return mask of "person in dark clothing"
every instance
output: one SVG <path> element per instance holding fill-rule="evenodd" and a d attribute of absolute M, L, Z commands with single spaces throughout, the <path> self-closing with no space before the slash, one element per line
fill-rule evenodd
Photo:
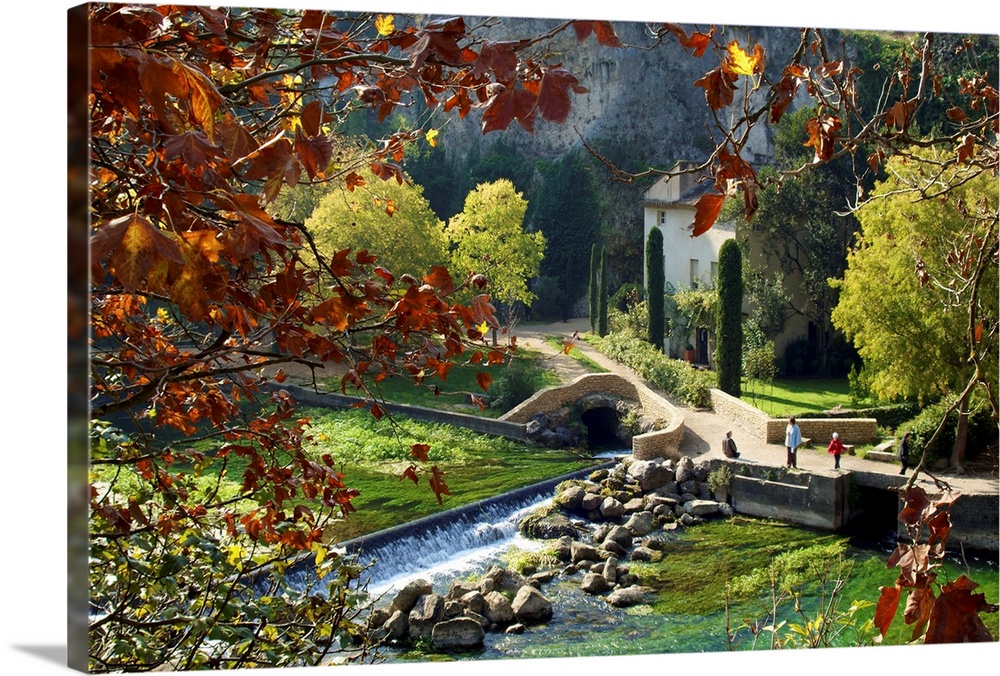
<path fill-rule="evenodd" d="M 900 475 L 904 475 L 908 467 L 909 455 L 910 449 L 909 442 L 911 434 L 908 430 L 907 432 L 905 432 L 898 445 L 898 457 L 902 465 Z"/>
<path fill-rule="evenodd" d="M 740 454 L 737 449 L 735 441 L 732 438 L 732 432 L 727 430 L 726 436 L 723 442 L 723 452 L 726 457 L 733 458 L 738 458 Z"/>

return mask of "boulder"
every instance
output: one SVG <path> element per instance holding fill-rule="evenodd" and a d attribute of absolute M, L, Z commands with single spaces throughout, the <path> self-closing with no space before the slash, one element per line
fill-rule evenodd
<path fill-rule="evenodd" d="M 684 482 L 696 479 L 694 464 L 690 457 L 685 456 L 681 458 L 677 464 L 674 481 L 682 485 Z"/>
<path fill-rule="evenodd" d="M 625 526 L 615 526 L 609 532 L 606 537 L 604 543 L 613 542 L 626 549 L 632 546 L 633 540 L 633 532 Z"/>
<path fill-rule="evenodd" d="M 643 586 L 633 585 L 628 587 L 618 589 L 614 591 L 606 597 L 607 603 L 615 607 L 628 607 L 651 602 L 653 595 L 653 589 Z"/>
<path fill-rule="evenodd" d="M 444 604 L 442 595 L 432 593 L 420 597 L 408 616 L 408 633 L 411 640 L 418 640 L 430 638 L 433 626 L 443 619 L 443 608 Z"/>
<path fill-rule="evenodd" d="M 491 566 L 484 575 L 484 580 L 489 580 L 493 582 L 493 590 L 504 592 L 513 592 L 524 583 L 524 579 L 518 572 L 499 566 Z"/>
<path fill-rule="evenodd" d="M 580 485 L 571 485 L 560 492 L 554 497 L 553 502 L 558 506 L 572 512 L 580 511 L 582 508 L 583 500 L 587 493 Z"/>
<path fill-rule="evenodd" d="M 711 469 L 710 464 L 704 461 L 698 463 L 695 466 L 693 471 L 697 480 L 701 482 L 706 482 Z"/>
<path fill-rule="evenodd" d="M 565 536 L 558 539 L 556 543 L 552 546 L 554 556 L 560 561 L 567 562 L 571 560 L 571 544 L 574 539 L 567 536 Z"/>
<path fill-rule="evenodd" d="M 661 462 L 653 460 L 640 460 L 632 463 L 627 470 L 628 474 L 641 488 L 642 492 L 650 492 L 667 484 L 675 479 L 675 472 Z"/>
<path fill-rule="evenodd" d="M 488 618 L 491 623 L 501 627 L 506 626 L 515 620 L 515 616 L 510 601 L 501 593 L 494 591 L 484 595 L 485 608 L 483 614 Z"/>
<path fill-rule="evenodd" d="M 679 487 L 681 491 L 682 496 L 688 494 L 698 496 L 699 485 L 698 481 L 694 479 L 689 480 L 681 483 Z"/>
<path fill-rule="evenodd" d="M 470 592 L 477 590 L 477 586 L 471 582 L 457 579 L 451 582 L 448 592 L 445 595 L 446 600 L 452 599 L 459 600 Z"/>
<path fill-rule="evenodd" d="M 617 519 L 624 514 L 624 506 L 622 502 L 615 498 L 609 496 L 602 501 L 599 508 L 602 517 L 609 520 Z"/>
<path fill-rule="evenodd" d="M 653 531 L 653 524 L 654 516 L 652 512 L 646 511 L 642 511 L 632 515 L 624 525 L 624 528 L 631 532 L 635 536 L 644 536 Z"/>
<path fill-rule="evenodd" d="M 483 594 L 477 589 L 472 591 L 471 591 L 461 597 L 462 604 L 466 612 L 469 612 L 481 614 L 484 612 L 485 604 Z"/>
<path fill-rule="evenodd" d="M 627 553 L 627 549 L 616 542 L 611 540 L 609 540 L 602 544 L 599 553 L 604 560 L 611 557 L 616 557 L 620 558 L 625 557 Z"/>
<path fill-rule="evenodd" d="M 551 619 L 553 612 L 552 603 L 538 590 L 530 586 L 525 585 L 520 588 L 511 604 L 515 616 L 518 621 L 525 624 L 541 623 Z"/>
<path fill-rule="evenodd" d="M 458 599 L 453 599 L 445 598 L 443 608 L 443 619 L 451 619 L 463 615 L 465 611 L 464 605 Z"/>
<path fill-rule="evenodd" d="M 719 513 L 720 507 L 720 503 L 710 500 L 705 500 L 697 499 L 689 502 L 685 503 L 684 507 L 687 514 L 700 517 L 710 516 Z"/>
<path fill-rule="evenodd" d="M 602 575 L 594 572 L 590 572 L 585 575 L 581 583 L 581 589 L 586 593 L 595 595 L 607 592 L 611 587 L 607 579 Z"/>
<path fill-rule="evenodd" d="M 587 493 L 584 497 L 581 504 L 581 511 L 587 513 L 599 510 L 604 498 L 598 494 L 592 493 Z"/>
<path fill-rule="evenodd" d="M 401 641 L 408 635 L 408 621 L 407 614 L 397 609 L 382 626 L 385 631 L 388 638 L 395 641 Z"/>
<path fill-rule="evenodd" d="M 506 628 L 505 633 L 510 634 L 523 634 L 526 630 L 525 625 L 520 623 L 516 623 L 511 625 Z"/>
<path fill-rule="evenodd" d="M 431 632 L 431 641 L 435 650 L 440 651 L 448 651 L 471 650 L 482 647 L 485 634 L 482 624 L 471 618 L 461 617 L 435 624 Z"/>
<path fill-rule="evenodd" d="M 619 559 L 616 557 L 609 557 L 604 564 L 602 574 L 604 578 L 610 585 L 614 585 L 617 581 L 618 575 L 618 569 Z"/>
<path fill-rule="evenodd" d="M 571 562 L 577 564 L 583 561 L 600 561 L 601 557 L 596 548 L 586 544 L 574 541 L 571 545 Z"/>
<path fill-rule="evenodd" d="M 413 608 L 419 597 L 432 593 L 432 586 L 427 580 L 421 579 L 417 579 L 408 583 L 396 593 L 389 607 L 390 611 L 400 610 L 404 613 L 409 613 Z"/>
<path fill-rule="evenodd" d="M 541 507 L 522 519 L 519 525 L 519 531 L 524 537 L 532 539 L 555 539 L 566 536 L 575 537 L 576 530 L 568 518 L 557 507 Z"/>
<path fill-rule="evenodd" d="M 630 557 L 632 561 L 656 562 L 662 558 L 662 553 L 644 546 L 640 546 L 635 548 L 631 553 Z"/>
<path fill-rule="evenodd" d="M 640 498 L 634 498 L 629 500 L 624 504 L 625 512 L 629 514 L 646 510 L 646 502 L 644 498 L 638 497 Z"/>

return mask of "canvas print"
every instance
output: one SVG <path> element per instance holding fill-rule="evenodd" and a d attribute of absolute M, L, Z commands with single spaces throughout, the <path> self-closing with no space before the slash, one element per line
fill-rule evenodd
<path fill-rule="evenodd" d="M 998 641 L 998 35 L 839 27 L 763 25 L 494 15 L 476 4 L 455 15 L 364 8 L 93 3 L 69 9 L 70 229 L 70 279 L 85 291 L 70 297 L 70 667 L 97 673 L 494 661 L 854 648 L 876 657 L 888 647 Z"/>

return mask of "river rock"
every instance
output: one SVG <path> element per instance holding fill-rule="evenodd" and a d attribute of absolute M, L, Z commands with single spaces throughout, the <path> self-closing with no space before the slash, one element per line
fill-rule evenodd
<path fill-rule="evenodd" d="M 705 500 L 697 499 L 685 503 L 684 507 L 687 514 L 702 517 L 714 515 L 719 513 L 720 503 L 710 500 Z"/>
<path fill-rule="evenodd" d="M 630 557 L 632 561 L 638 561 L 651 562 L 660 560 L 663 557 L 661 553 L 645 546 L 639 546 L 632 550 Z"/>
<path fill-rule="evenodd" d="M 571 485 L 556 495 L 553 500 L 554 504 L 569 511 L 574 512 L 582 510 L 583 500 L 587 493 L 580 485 Z"/>
<path fill-rule="evenodd" d="M 632 546 L 633 540 L 633 532 L 625 526 L 614 526 L 609 532 L 605 538 L 604 543 L 613 542 L 626 549 Z"/>
<path fill-rule="evenodd" d="M 465 613 L 465 609 L 460 600 L 445 598 L 443 608 L 443 619 L 452 619 L 460 616 Z"/>
<path fill-rule="evenodd" d="M 684 456 L 678 461 L 674 480 L 679 484 L 692 480 L 696 480 L 696 476 L 694 471 L 695 467 L 693 462 L 690 457 Z"/>
<path fill-rule="evenodd" d="M 407 614 L 397 609 L 382 626 L 385 631 L 388 638 L 395 641 L 401 641 L 407 636 L 408 630 L 408 621 Z"/>
<path fill-rule="evenodd" d="M 687 495 L 691 495 L 698 496 L 699 485 L 698 481 L 694 479 L 691 479 L 680 484 L 680 488 L 682 496 Z"/>
<path fill-rule="evenodd" d="M 461 597 L 461 601 L 464 608 L 467 612 L 482 614 L 484 612 L 485 604 L 483 594 L 477 589 L 476 589 L 467 593 Z"/>
<path fill-rule="evenodd" d="M 432 593 L 432 585 L 427 580 L 421 579 L 417 579 L 408 583 L 396 593 L 390 605 L 390 611 L 400 610 L 405 613 L 409 613 L 413 608 L 419 597 Z"/>
<path fill-rule="evenodd" d="M 457 600 L 462 599 L 465 595 L 478 589 L 476 585 L 469 581 L 456 579 L 451 582 L 448 592 L 445 595 L 446 600 L 452 599 Z"/>
<path fill-rule="evenodd" d="M 698 463 L 694 468 L 694 473 L 697 480 L 701 482 L 706 482 L 711 469 L 710 464 L 704 461 Z"/>
<path fill-rule="evenodd" d="M 654 460 L 640 460 L 632 463 L 628 469 L 628 474 L 641 488 L 643 492 L 649 492 L 661 487 L 675 479 L 675 472 L 662 463 Z"/>
<path fill-rule="evenodd" d="M 526 624 L 540 623 L 551 619 L 553 613 L 552 604 L 540 591 L 530 586 L 525 585 L 520 588 L 511 604 L 514 614 L 518 621 Z"/>
<path fill-rule="evenodd" d="M 567 536 L 565 536 L 558 539 L 556 543 L 552 545 L 554 556 L 560 561 L 567 562 L 571 561 L 571 544 L 574 539 Z"/>
<path fill-rule="evenodd" d="M 616 542 L 611 540 L 609 540 L 601 545 L 599 552 L 602 558 L 606 559 L 610 557 L 616 557 L 620 558 L 625 557 L 627 553 L 627 549 Z"/>
<path fill-rule="evenodd" d="M 601 574 L 594 572 L 588 572 L 583 578 L 581 585 L 581 589 L 586 593 L 594 595 L 606 593 L 611 587 L 611 586 L 605 577 Z"/>
<path fill-rule="evenodd" d="M 653 524 L 654 516 L 652 512 L 646 511 L 642 511 L 632 515 L 623 526 L 635 536 L 644 536 L 653 531 Z"/>
<path fill-rule="evenodd" d="M 614 591 L 606 597 L 607 603 L 615 607 L 629 607 L 651 602 L 653 595 L 653 590 L 648 587 L 633 585 L 628 587 L 618 589 Z"/>
<path fill-rule="evenodd" d="M 682 526 L 688 527 L 701 524 L 705 521 L 702 517 L 697 516 L 685 512 L 679 517 L 679 521 Z"/>
<path fill-rule="evenodd" d="M 600 503 L 600 512 L 602 517 L 609 520 L 617 519 L 624 514 L 624 506 L 622 502 L 613 497 L 607 497 Z"/>
<path fill-rule="evenodd" d="M 600 495 L 595 493 L 587 493 L 584 497 L 581 503 L 581 511 L 588 513 L 598 511 L 604 498 Z"/>
<path fill-rule="evenodd" d="M 547 570 L 540 571 L 531 575 L 529 581 L 544 584 L 551 582 L 556 577 L 557 573 L 555 570 L 549 569 Z"/>
<path fill-rule="evenodd" d="M 510 634 L 523 634 L 526 630 L 525 625 L 520 623 L 516 623 L 511 625 L 506 628 L 505 633 Z"/>
<path fill-rule="evenodd" d="M 484 629 L 480 623 L 471 618 L 461 617 L 434 624 L 431 634 L 431 640 L 435 650 L 442 651 L 472 650 L 482 646 L 485 635 Z"/>
<path fill-rule="evenodd" d="M 572 563 L 577 564 L 584 561 L 600 561 L 601 557 L 596 548 L 586 544 L 574 541 L 571 545 L 571 559 Z"/>
<path fill-rule="evenodd" d="M 629 514 L 646 510 L 646 503 L 645 499 L 641 497 L 637 497 L 629 500 L 624 504 L 625 512 Z"/>
<path fill-rule="evenodd" d="M 420 597 L 408 616 L 408 632 L 410 639 L 414 641 L 429 638 L 434 625 L 443 619 L 443 596 L 433 593 Z"/>
<path fill-rule="evenodd" d="M 618 569 L 619 559 L 613 555 L 605 561 L 602 572 L 603 577 L 610 585 L 614 585 L 617 581 L 618 575 Z"/>
<path fill-rule="evenodd" d="M 492 589 L 503 592 L 512 592 L 519 588 L 524 583 L 524 579 L 518 572 L 499 566 L 491 566 L 484 575 L 484 580 L 488 580 L 492 581 L 493 585 Z"/>
<path fill-rule="evenodd" d="M 536 539 L 555 539 L 566 536 L 575 537 L 576 530 L 568 518 L 556 507 L 543 507 L 534 511 L 523 519 L 519 526 L 520 533 L 527 538 Z"/>
<path fill-rule="evenodd" d="M 515 616 L 510 601 L 502 594 L 496 591 L 492 591 L 484 596 L 485 607 L 484 608 L 484 615 L 489 619 L 491 623 L 501 627 L 506 626 L 515 620 Z"/>

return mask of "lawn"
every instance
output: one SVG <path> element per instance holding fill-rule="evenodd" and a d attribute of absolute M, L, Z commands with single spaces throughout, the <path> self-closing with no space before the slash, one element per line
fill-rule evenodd
<path fill-rule="evenodd" d="M 590 371 L 593 373 L 606 373 L 608 370 L 583 353 L 574 345 L 567 354 Z M 544 340 L 546 344 L 565 352 L 565 347 L 564 338 L 557 336 L 546 336 Z"/>
<path fill-rule="evenodd" d="M 846 408 L 858 408 L 857 404 L 852 401 L 848 380 L 844 379 L 796 379 L 776 380 L 771 384 L 748 383 L 744 378 L 742 385 L 742 399 L 773 417 L 785 417 L 789 415 L 810 412 L 823 412 L 839 406 Z"/>
<path fill-rule="evenodd" d="M 484 410 L 472 402 L 471 395 L 488 398 L 489 390 L 484 391 L 478 381 L 479 373 L 487 373 L 494 383 L 503 378 L 506 364 L 488 366 L 484 363 L 480 364 L 457 363 L 449 369 L 444 380 L 430 375 L 420 384 L 415 384 L 411 378 L 402 376 L 386 378 L 372 387 L 378 397 L 390 402 L 452 412 L 496 418 L 507 411 L 489 406 Z M 558 384 L 558 376 L 545 368 L 545 361 L 541 352 L 519 347 L 516 357 L 527 365 L 532 386 L 537 390 Z M 322 386 L 331 391 L 339 391 L 341 386 L 340 377 L 322 380 Z M 353 388 L 347 387 L 346 394 L 355 394 Z"/>

